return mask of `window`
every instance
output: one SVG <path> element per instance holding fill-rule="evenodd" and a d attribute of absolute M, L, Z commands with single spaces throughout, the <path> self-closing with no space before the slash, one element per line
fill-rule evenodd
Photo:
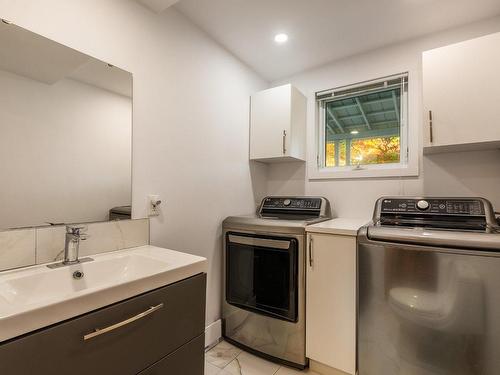
<path fill-rule="evenodd" d="M 317 93 L 316 98 L 318 104 L 319 114 L 317 165 L 318 169 L 329 172 L 338 172 L 403 168 L 408 164 L 408 74 L 406 73 L 381 79 Z M 347 177 L 356 177 L 353 173 L 345 175 Z M 366 173 L 361 175 L 372 177 Z"/>

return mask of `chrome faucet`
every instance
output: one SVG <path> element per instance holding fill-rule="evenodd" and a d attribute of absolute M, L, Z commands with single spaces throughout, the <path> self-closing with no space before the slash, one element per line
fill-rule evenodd
<path fill-rule="evenodd" d="M 66 228 L 65 244 L 64 253 L 64 259 L 62 263 L 65 265 L 75 264 L 80 262 L 78 255 L 79 255 L 79 249 L 80 241 L 86 240 L 88 236 L 86 232 L 88 226 L 78 225 L 67 225 Z"/>
<path fill-rule="evenodd" d="M 88 227 L 84 225 L 67 225 L 66 228 L 65 240 L 64 253 L 64 260 L 61 262 L 48 264 L 47 267 L 53 269 L 77 264 L 92 261 L 94 260 L 91 257 L 79 258 L 79 249 L 80 241 L 85 240 L 90 236 L 86 232 Z M 77 271 L 81 273 L 81 276 L 75 277 L 75 274 L 73 275 L 75 279 L 79 279 L 84 276 L 82 271 Z M 62 251 L 58 254 L 58 258 L 62 252 Z"/>

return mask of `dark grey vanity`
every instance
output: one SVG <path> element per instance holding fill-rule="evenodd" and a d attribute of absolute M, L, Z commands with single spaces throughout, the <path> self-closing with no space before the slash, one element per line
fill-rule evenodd
<path fill-rule="evenodd" d="M 0 374 L 5 375 L 68 375 L 112 375 L 143 374 L 202 375 L 204 370 L 204 343 L 206 274 L 202 273 L 183 280 L 42 329 L 7 341 L 0 345 Z"/>

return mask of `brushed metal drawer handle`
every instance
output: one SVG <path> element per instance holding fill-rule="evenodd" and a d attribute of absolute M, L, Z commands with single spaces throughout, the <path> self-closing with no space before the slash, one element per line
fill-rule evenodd
<path fill-rule="evenodd" d="M 102 329 L 96 328 L 94 332 L 87 334 L 83 336 L 83 340 L 85 341 L 114 330 L 129 324 L 135 321 L 139 320 L 143 318 L 164 307 L 164 302 L 159 304 L 151 307 L 147 310 L 121 322 L 117 323 Z"/>

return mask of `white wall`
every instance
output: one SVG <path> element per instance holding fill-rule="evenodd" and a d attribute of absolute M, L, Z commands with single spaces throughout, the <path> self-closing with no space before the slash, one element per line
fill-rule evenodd
<path fill-rule="evenodd" d="M 132 103 L 130 98 L 68 79 L 50 85 L 0 70 L 0 161 L 0 175 L 2 179 L 0 186 L 0 228 L 41 225 L 47 222 L 79 222 L 107 220 L 109 208 L 131 204 L 131 157 Z"/>
<path fill-rule="evenodd" d="M 0 0 L 0 16 L 28 29 L 129 71 L 134 74 L 133 131 L 133 200 L 134 217 L 146 215 L 146 197 L 148 193 L 160 194 L 163 200 L 163 215 L 151 221 L 151 239 L 153 244 L 202 255 L 209 259 L 207 324 L 220 317 L 221 282 L 221 221 L 226 215 L 252 212 L 256 202 L 265 191 L 264 181 L 265 171 L 261 165 L 248 165 L 248 129 L 249 95 L 269 85 L 200 31 L 172 8 L 159 16 L 132 1 L 124 0 Z"/>
<path fill-rule="evenodd" d="M 494 32 L 500 31 L 500 17 L 481 22 L 373 51 L 334 62 L 328 65 L 273 83 L 273 86 L 291 82 L 308 97 L 308 137 L 311 138 L 315 125 L 315 109 L 314 92 L 406 71 L 410 71 L 410 127 L 417 127 L 419 136 L 419 145 L 416 150 L 420 157 L 420 176 L 415 178 L 358 179 L 344 180 L 307 180 L 305 163 L 274 164 L 268 168 L 268 194 L 299 194 L 322 195 L 330 199 L 337 216 L 367 218 L 371 217 L 375 200 L 383 195 L 479 195 L 490 199 L 496 207 L 500 209 L 500 150 L 482 152 L 454 153 L 430 156 L 422 156 L 421 130 L 423 122 L 421 53 L 425 50 L 434 48 Z"/>
<path fill-rule="evenodd" d="M 146 215 L 146 196 L 150 193 L 160 194 L 164 202 L 163 215 L 151 221 L 151 243 L 206 256 L 210 262 L 208 293 L 207 324 L 220 317 L 221 275 L 221 221 L 226 215 L 253 212 L 255 204 L 266 191 L 266 167 L 261 163 L 248 164 L 248 98 L 251 93 L 265 88 L 269 85 L 200 31 L 173 9 L 157 16 L 133 1 L 123 0 L 0 0 L 0 16 L 35 32 L 129 71 L 134 74 L 133 133 L 133 195 L 134 217 Z M 293 78 L 293 83 L 309 96 L 316 90 L 332 87 L 343 81 L 358 81 L 360 77 L 403 67 L 419 70 L 420 50 L 500 29 L 499 20 L 388 49 L 389 54 L 379 51 L 339 62 Z M 333 201 L 338 213 L 353 217 L 370 215 L 374 199 L 382 194 L 400 193 L 413 194 L 424 190 L 424 179 L 306 182 L 303 167 L 279 165 L 269 169 L 269 192 L 324 194 Z M 456 169 L 445 168 L 450 174 L 450 180 L 462 180 Z M 479 178 L 469 178 L 467 185 L 474 189 Z M 475 171 L 472 165 L 468 173 L 489 173 Z M 491 185 L 499 183 L 492 177 Z M 290 183 L 283 180 L 293 177 Z"/>

